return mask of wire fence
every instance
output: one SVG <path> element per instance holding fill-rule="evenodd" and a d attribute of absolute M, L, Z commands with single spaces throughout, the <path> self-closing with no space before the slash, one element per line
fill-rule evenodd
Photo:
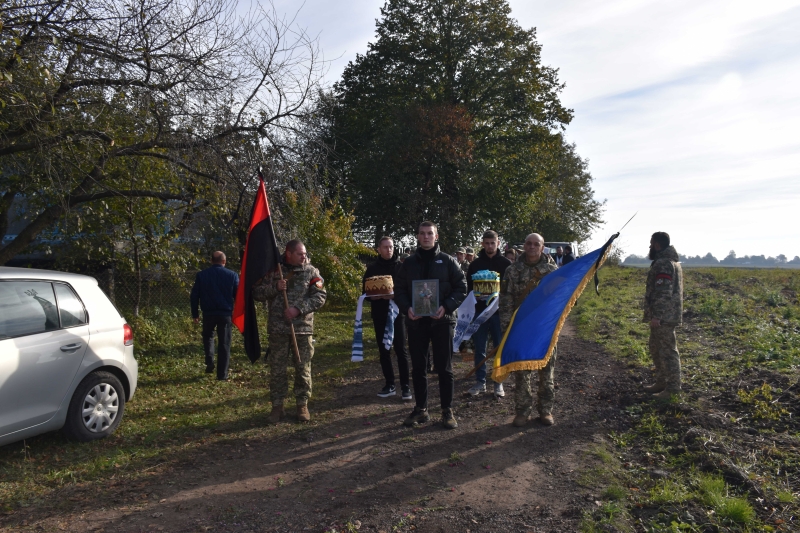
<path fill-rule="evenodd" d="M 178 309 L 188 314 L 190 307 L 190 294 L 195 279 L 196 271 L 187 271 L 178 275 L 172 274 L 166 271 L 156 270 L 142 271 L 141 278 L 134 273 L 120 272 L 110 269 L 98 273 L 90 274 L 97 279 L 100 287 L 123 314 L 129 313 L 135 315 L 149 315 L 165 309 Z"/>

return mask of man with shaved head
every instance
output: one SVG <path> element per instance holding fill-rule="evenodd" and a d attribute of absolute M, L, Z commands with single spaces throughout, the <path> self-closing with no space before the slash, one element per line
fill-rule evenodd
<path fill-rule="evenodd" d="M 323 280 L 317 268 L 310 264 L 306 247 L 299 239 L 287 241 L 281 266 L 282 272 L 276 270 L 268 274 L 252 288 L 253 300 L 268 302 L 269 312 L 267 329 L 270 345 L 268 360 L 270 367 L 270 398 L 273 406 L 268 421 L 275 425 L 285 417 L 284 403 L 289 391 L 287 366 L 294 366 L 294 392 L 298 422 L 307 422 L 311 419 L 307 404 L 312 395 L 312 374 L 311 365 L 314 352 L 314 342 L 312 338 L 314 327 L 314 313 L 324 305 L 327 295 Z M 299 353 L 299 361 L 294 357 L 293 349 L 292 330 L 295 336 Z"/>
<path fill-rule="evenodd" d="M 506 269 L 501 287 L 499 313 L 502 331 L 506 331 L 509 325 L 514 312 L 538 285 L 542 278 L 558 268 L 550 255 L 543 253 L 544 245 L 544 238 L 535 232 L 526 237 L 523 255 Z M 548 427 L 553 424 L 552 410 L 554 399 L 554 369 L 557 352 L 555 348 L 546 366 L 538 371 L 539 381 L 537 394 L 538 402 L 539 422 Z M 533 398 L 530 380 L 532 370 L 513 371 L 515 378 L 515 409 L 516 415 L 513 421 L 513 426 L 522 427 L 527 423 L 532 411 Z"/>
<path fill-rule="evenodd" d="M 191 310 L 194 323 L 199 323 L 198 303 L 203 314 L 202 335 L 205 357 L 206 373 L 214 372 L 214 342 L 215 330 L 218 338 L 217 357 L 217 379 L 222 381 L 227 380 L 229 367 L 232 323 L 231 319 L 235 297 L 239 282 L 239 276 L 234 272 L 225 268 L 226 262 L 226 255 L 221 251 L 214 251 L 211 256 L 211 267 L 197 273 L 194 285 L 191 292 Z"/>

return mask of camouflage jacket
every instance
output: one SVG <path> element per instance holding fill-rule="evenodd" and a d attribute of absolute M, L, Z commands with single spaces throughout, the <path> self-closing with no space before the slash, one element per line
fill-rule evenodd
<path fill-rule="evenodd" d="M 464 260 L 459 263 L 459 265 L 460 269 L 466 274 L 468 270 L 470 263 L 469 261 Z"/>
<path fill-rule="evenodd" d="M 652 262 L 647 278 L 644 302 L 644 311 L 643 322 L 649 322 L 654 318 L 660 319 L 664 325 L 676 326 L 682 324 L 683 302 L 683 276 L 678 254 L 672 245 L 658 253 L 657 258 Z"/>
<path fill-rule="evenodd" d="M 292 322 L 296 334 L 305 334 L 309 335 L 313 333 L 313 313 L 324 305 L 327 295 L 324 286 L 324 282 L 316 268 L 309 264 L 301 266 L 292 266 L 281 264 L 284 277 L 287 281 L 287 294 L 290 307 L 297 307 L 301 313 Z M 284 320 L 284 300 L 281 292 L 277 290 L 276 284 L 280 277 L 277 270 L 263 278 L 252 290 L 253 298 L 258 301 L 269 301 L 268 333 L 273 334 L 290 334 L 289 324 Z"/>
<path fill-rule="evenodd" d="M 499 308 L 501 327 L 504 331 L 508 326 L 514 313 L 526 296 L 536 288 L 543 277 L 558 268 L 550 255 L 543 253 L 538 261 L 533 264 L 526 263 L 524 255 L 505 270 L 501 287 Z"/>

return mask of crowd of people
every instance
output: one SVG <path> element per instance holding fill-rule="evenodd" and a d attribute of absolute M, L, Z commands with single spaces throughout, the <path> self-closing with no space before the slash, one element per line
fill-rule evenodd
<path fill-rule="evenodd" d="M 507 246 L 501 254 L 498 232 L 485 230 L 477 256 L 473 247 L 459 247 L 452 256 L 440 250 L 438 227 L 427 220 L 418 226 L 416 250 L 400 250 L 390 236 L 381 237 L 377 243 L 378 258 L 367 268 L 361 283 L 374 276 L 392 276 L 394 293 L 368 298 L 384 383 L 377 396 L 385 399 L 396 395 L 398 380 L 402 401 L 414 401 L 414 408 L 403 423 L 412 427 L 429 421 L 428 388 L 429 374 L 437 376 L 442 426 L 450 430 L 458 427 L 453 407 L 455 380 L 452 367 L 454 334 L 458 308 L 473 288 L 473 276 L 480 271 L 493 271 L 500 275 L 499 307 L 472 335 L 475 381 L 465 394 L 477 396 L 488 392 L 486 364 L 489 338 L 498 347 L 515 311 L 544 277 L 575 260 L 571 246 L 559 246 L 552 254 L 546 252 L 544 238 L 535 232 L 528 235 L 521 247 Z M 288 241 L 278 270 L 259 281 L 252 290 L 253 299 L 267 302 L 269 309 L 268 331 L 270 344 L 267 360 L 270 368 L 271 423 L 278 423 L 285 417 L 284 402 L 289 393 L 287 366 L 294 366 L 294 392 L 298 421 L 310 421 L 308 402 L 312 395 L 311 363 L 314 351 L 312 336 L 314 312 L 324 305 L 327 295 L 319 271 L 310 264 L 305 246 L 300 240 Z M 648 275 L 644 303 L 644 321 L 650 325 L 650 350 L 655 366 L 655 383 L 643 388 L 662 400 L 681 391 L 680 360 L 674 329 L 681 324 L 683 280 L 678 255 L 665 232 L 655 232 L 650 243 L 651 268 Z M 192 317 L 199 322 L 198 306 L 203 312 L 202 334 L 207 373 L 214 372 L 214 337 L 217 332 L 217 379 L 227 380 L 230 355 L 231 315 L 239 277 L 225 267 L 225 254 L 216 251 L 212 256 L 212 267 L 198 273 L 192 292 Z M 535 402 L 531 383 L 532 371 L 514 371 L 514 426 L 521 427 L 529 423 L 535 406 L 538 422 L 546 426 L 554 425 L 556 347 L 544 368 L 538 370 L 538 384 Z M 391 315 L 390 306 L 396 311 L 390 348 L 383 341 Z M 486 309 L 493 295 L 481 295 L 476 302 L 475 317 Z M 429 309 L 414 311 L 415 290 L 428 300 Z M 505 396 L 503 383 L 492 383 L 492 392 L 497 399 Z M 432 285 L 415 288 L 415 283 L 424 281 Z M 393 348 L 397 364 L 397 376 L 391 353 Z"/>

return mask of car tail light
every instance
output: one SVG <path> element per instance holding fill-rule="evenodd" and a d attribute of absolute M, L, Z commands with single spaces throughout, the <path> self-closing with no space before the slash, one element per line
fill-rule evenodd
<path fill-rule="evenodd" d="M 133 333 L 132 329 L 129 324 L 125 323 L 123 327 L 124 333 L 124 345 L 128 346 L 132 346 L 133 344 Z"/>

